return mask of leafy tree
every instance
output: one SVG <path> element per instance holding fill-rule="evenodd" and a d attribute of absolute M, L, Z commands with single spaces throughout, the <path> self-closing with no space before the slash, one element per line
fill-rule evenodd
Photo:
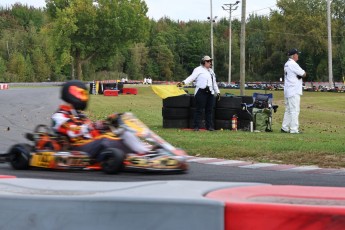
<path fill-rule="evenodd" d="M 130 53 L 130 57 L 128 63 L 128 68 L 127 72 L 131 79 L 134 80 L 144 79 L 145 68 L 147 64 L 148 56 L 148 49 L 143 43 L 139 43 L 132 46 L 129 53 Z"/>
<path fill-rule="evenodd" d="M 46 9 L 37 9 L 19 4 L 0 9 L 0 81 L 44 81 L 48 78 L 62 81 L 74 77 L 75 71 L 78 79 L 90 80 L 97 79 L 117 79 L 128 76 L 132 79 L 141 79 L 145 76 L 158 80 L 180 80 L 188 76 L 199 63 L 203 55 L 210 55 L 210 21 L 175 21 L 165 16 L 158 21 L 148 19 L 146 3 L 142 0 L 46 0 Z M 247 81 L 276 81 L 281 77 L 282 67 L 287 58 L 286 51 L 296 47 L 302 51 L 299 62 L 313 80 L 328 80 L 327 44 L 326 1 L 314 0 L 277 0 L 278 10 L 271 11 L 269 16 L 250 15 L 246 23 L 246 55 Z M 335 80 L 341 80 L 345 73 L 345 13 L 343 0 L 332 0 L 332 11 L 333 73 Z M 214 23 L 214 43 L 215 67 L 218 81 L 227 81 L 228 71 L 228 46 L 229 36 L 228 19 L 222 18 Z M 240 54 L 239 44 L 241 23 L 235 18 L 232 23 L 232 81 L 239 80 Z"/>
<path fill-rule="evenodd" d="M 11 14 L 16 20 L 19 25 L 26 30 L 27 30 L 32 26 L 36 27 L 37 29 L 41 28 L 44 24 L 44 14 L 43 10 L 34 8 L 35 7 L 28 7 L 27 5 L 19 4 L 21 3 L 17 3 L 12 6 Z"/>
<path fill-rule="evenodd" d="M 36 82 L 40 81 L 36 78 L 34 71 L 32 63 L 29 55 L 28 54 L 25 58 L 25 72 L 23 77 L 21 81 L 24 82 L 28 81 L 29 82 Z"/>
<path fill-rule="evenodd" d="M 4 76 L 5 73 L 7 69 L 6 66 L 5 60 L 0 56 L 0 82 L 4 82 L 5 81 Z"/>
<path fill-rule="evenodd" d="M 65 1 L 57 0 L 47 0 L 47 5 L 48 11 L 55 20 L 56 27 L 56 34 L 58 34 L 63 46 L 59 46 L 63 50 L 62 54 L 66 54 L 67 47 L 68 48 L 76 66 L 77 78 L 82 80 L 82 64 L 97 58 L 104 58 L 113 56 L 119 49 L 132 43 L 145 39 L 147 33 L 146 30 L 148 23 L 146 3 L 139 0 L 99 0 L 95 6 L 93 0 L 69 0 Z"/>
<path fill-rule="evenodd" d="M 26 61 L 24 57 L 21 53 L 17 52 L 15 52 L 9 59 L 7 68 L 10 73 L 14 74 L 14 78 L 9 80 L 12 82 L 25 82 L 26 70 Z"/>
<path fill-rule="evenodd" d="M 167 81 L 172 80 L 173 72 L 172 74 L 173 65 L 174 65 L 172 52 L 167 45 L 163 35 L 161 34 L 157 34 L 152 43 L 153 47 L 151 47 L 151 54 L 150 54 L 154 62 L 155 63 L 153 68 L 156 70 L 156 76 L 158 80 L 165 80 Z"/>
<path fill-rule="evenodd" d="M 37 48 L 33 51 L 32 56 L 33 70 L 35 77 L 34 76 L 35 81 L 45 81 L 49 78 L 51 70 L 50 72 L 49 64 L 46 61 L 45 54 L 39 49 L 41 48 Z"/>
<path fill-rule="evenodd" d="M 248 22 L 247 29 L 246 49 L 248 54 L 247 60 L 248 64 L 248 73 L 252 75 L 252 80 L 262 80 L 258 73 L 262 72 L 262 63 L 267 59 L 266 46 L 265 42 L 267 36 L 266 32 L 268 29 L 268 18 L 263 16 L 250 15 Z"/>
<path fill-rule="evenodd" d="M 201 58 L 205 55 L 211 55 L 210 43 L 209 28 L 209 23 L 193 21 L 191 21 L 186 24 L 187 25 L 186 34 L 186 38 L 188 42 L 185 44 L 184 55 L 185 64 L 184 65 L 187 70 L 190 75 L 193 70 L 200 62 Z"/>
<path fill-rule="evenodd" d="M 304 69 L 312 67 L 314 69 L 307 69 L 307 71 L 315 73 L 316 77 L 319 77 L 325 73 L 322 70 L 323 65 L 321 62 L 322 59 L 327 58 L 327 45 L 326 2 L 317 0 L 302 0 L 298 1 L 290 0 L 278 0 L 277 5 L 280 11 L 276 12 L 271 15 L 271 28 L 274 28 L 275 33 L 271 35 L 271 42 L 276 43 L 276 46 L 280 49 L 286 51 L 292 48 L 297 48 L 303 51 L 303 55 L 301 57 L 299 62 Z M 317 67 L 320 63 L 321 67 Z M 308 66 L 306 63 L 308 59 Z"/>

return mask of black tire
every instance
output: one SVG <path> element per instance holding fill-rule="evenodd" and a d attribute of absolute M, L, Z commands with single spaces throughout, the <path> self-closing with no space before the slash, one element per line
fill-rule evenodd
<path fill-rule="evenodd" d="M 241 120 L 252 120 L 252 112 L 253 108 L 248 108 L 248 111 L 244 110 L 240 110 L 238 113 L 238 119 Z"/>
<path fill-rule="evenodd" d="M 216 102 L 216 108 L 230 108 L 237 109 L 241 108 L 242 98 L 240 97 L 225 96 L 221 96 L 220 100 Z"/>
<path fill-rule="evenodd" d="M 230 122 L 233 116 L 238 114 L 239 109 L 225 108 L 216 108 L 215 113 L 215 119 L 218 120 L 230 120 Z"/>
<path fill-rule="evenodd" d="M 255 103 L 254 102 L 253 97 L 251 96 L 240 96 L 242 99 L 242 103 L 246 103 L 247 105 Z"/>
<path fill-rule="evenodd" d="M 168 119 L 163 118 L 163 128 L 189 128 L 189 120 L 187 119 L 180 119 L 176 120 Z"/>
<path fill-rule="evenodd" d="M 13 168 L 19 170 L 26 170 L 29 168 L 30 158 L 31 146 L 27 144 L 17 144 L 13 146 L 12 146 L 9 152 L 9 160 L 12 167 Z"/>
<path fill-rule="evenodd" d="M 215 123 L 215 129 L 217 130 L 224 129 L 231 130 L 232 128 L 232 121 L 230 120 L 217 120 L 216 118 Z"/>
<path fill-rule="evenodd" d="M 125 154 L 122 150 L 114 148 L 109 148 L 105 150 L 100 154 L 100 155 L 102 171 L 106 173 L 107 174 L 117 174 L 121 171 L 123 170 L 124 166 Z"/>
<path fill-rule="evenodd" d="M 195 96 L 194 94 L 190 94 L 190 107 L 195 108 L 196 107 Z"/>
<path fill-rule="evenodd" d="M 173 108 L 163 107 L 162 110 L 162 115 L 164 119 L 189 119 L 189 108 Z"/>
<path fill-rule="evenodd" d="M 203 118 L 199 123 L 199 128 L 201 129 L 205 129 L 206 127 L 206 122 Z M 189 126 L 190 128 L 194 128 L 194 119 L 190 119 L 192 120 L 189 120 Z"/>
<path fill-rule="evenodd" d="M 187 94 L 183 95 L 174 97 L 169 97 L 165 99 L 163 99 L 163 107 L 178 108 L 189 108 L 190 106 L 190 98 L 189 94 Z"/>

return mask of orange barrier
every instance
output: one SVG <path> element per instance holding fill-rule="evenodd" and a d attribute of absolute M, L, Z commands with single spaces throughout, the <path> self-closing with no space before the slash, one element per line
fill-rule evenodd
<path fill-rule="evenodd" d="M 123 94 L 130 94 L 137 95 L 137 88 L 123 88 L 122 90 Z"/>
<path fill-rule="evenodd" d="M 253 230 L 271 230 L 275 229 L 284 230 L 293 230 L 297 229 L 310 230 L 318 230 L 329 229 L 336 230 L 344 229 L 345 223 L 345 188 L 329 187 L 290 186 L 275 186 L 266 185 L 262 186 L 256 186 L 233 188 L 224 189 L 211 192 L 206 195 L 207 198 L 218 200 L 225 202 L 225 230 Z"/>
<path fill-rule="evenodd" d="M 0 84 L 0 90 L 9 89 L 9 85 L 7 84 Z"/>
<path fill-rule="evenodd" d="M 118 94 L 119 90 L 104 90 L 103 94 L 105 95 L 103 96 L 118 96 Z"/>

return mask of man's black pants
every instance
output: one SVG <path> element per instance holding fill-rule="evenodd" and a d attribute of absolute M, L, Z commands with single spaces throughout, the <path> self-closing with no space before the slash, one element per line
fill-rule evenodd
<path fill-rule="evenodd" d="M 212 116 L 214 104 L 214 95 L 209 92 L 208 93 L 206 89 L 198 89 L 197 94 L 196 92 L 195 98 L 196 108 L 194 116 L 194 128 L 200 128 L 200 123 L 202 118 L 203 112 L 204 110 L 205 112 L 205 123 L 206 129 L 214 128 L 213 127 Z"/>

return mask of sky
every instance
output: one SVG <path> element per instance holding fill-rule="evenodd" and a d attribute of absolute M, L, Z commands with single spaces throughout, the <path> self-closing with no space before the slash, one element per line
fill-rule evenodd
<path fill-rule="evenodd" d="M 220 18 L 229 17 L 229 12 L 222 9 L 223 4 L 232 4 L 236 2 L 236 0 L 145 0 L 146 3 L 149 9 L 147 15 L 151 18 L 157 20 L 165 16 L 175 21 L 179 20 L 186 21 L 193 20 L 197 20 L 201 21 L 206 19 L 211 16 L 211 1 L 212 3 L 212 14 L 213 18 Z M 252 13 L 255 13 L 259 15 L 268 15 L 271 9 L 276 9 L 276 0 L 246 0 L 246 14 L 248 15 Z M 45 0 L 1 0 L 0 5 L 4 7 L 9 6 L 17 2 L 31 6 L 38 7 L 45 7 Z M 241 1 L 238 5 L 238 9 L 232 12 L 232 18 L 241 19 Z"/>

